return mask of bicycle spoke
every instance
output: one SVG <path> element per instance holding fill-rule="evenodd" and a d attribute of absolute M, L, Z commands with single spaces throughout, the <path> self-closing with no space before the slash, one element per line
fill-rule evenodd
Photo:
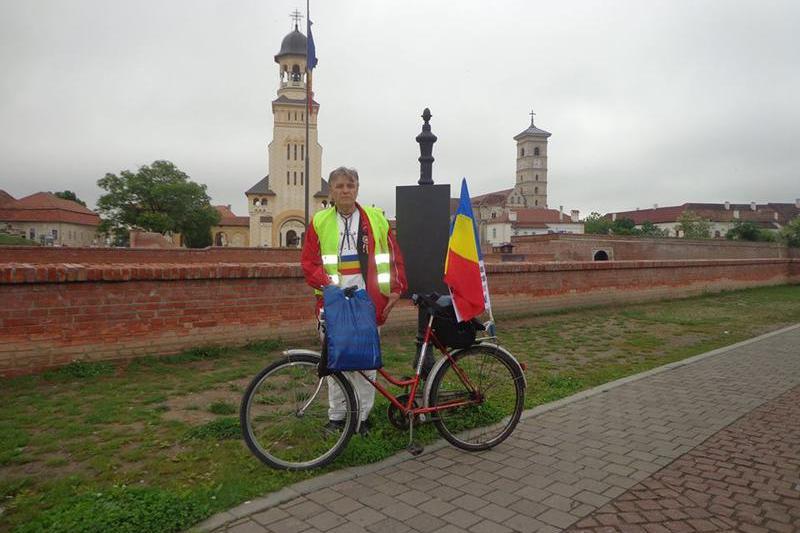
<path fill-rule="evenodd" d="M 484 449 L 492 446 L 506 438 L 516 424 L 521 413 L 524 388 L 515 375 L 515 363 L 509 363 L 508 357 L 487 347 L 474 347 L 458 354 L 454 363 L 446 364 L 435 378 L 434 389 L 435 405 L 446 404 L 454 399 L 476 399 L 475 403 L 441 410 L 435 420 L 438 429 L 451 443 L 466 449 Z M 463 375 L 477 394 L 475 398 L 464 384 Z"/>

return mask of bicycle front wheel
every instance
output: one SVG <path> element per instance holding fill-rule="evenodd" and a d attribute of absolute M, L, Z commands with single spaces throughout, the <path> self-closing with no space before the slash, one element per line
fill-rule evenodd
<path fill-rule="evenodd" d="M 434 416 L 434 424 L 441 435 L 454 446 L 469 451 L 486 450 L 502 442 L 511 434 L 519 421 L 524 405 L 525 383 L 520 366 L 505 353 L 490 346 L 477 345 L 452 355 L 456 364 L 447 359 L 436 373 L 431 384 L 430 405 L 442 407 Z"/>
<path fill-rule="evenodd" d="M 325 466 L 335 459 L 346 446 L 356 427 L 356 402 L 352 386 L 342 374 L 337 372 L 324 378 L 318 378 L 317 367 L 321 358 L 310 354 L 292 354 L 273 363 L 263 370 L 252 380 L 243 397 L 240 410 L 240 421 L 245 442 L 253 453 L 264 463 L 274 468 L 288 470 L 304 470 Z M 329 419 L 339 421 L 338 427 L 331 427 Z"/>

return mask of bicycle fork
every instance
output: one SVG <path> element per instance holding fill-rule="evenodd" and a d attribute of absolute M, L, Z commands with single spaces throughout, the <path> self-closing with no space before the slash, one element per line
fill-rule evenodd
<path fill-rule="evenodd" d="M 413 386 L 409 396 L 411 400 L 412 409 L 407 414 L 409 422 L 409 443 L 407 449 L 412 456 L 418 456 L 424 451 L 424 447 L 414 441 L 413 436 L 414 427 L 413 398 L 416 394 L 416 390 Z M 422 344 L 420 348 L 420 352 L 416 370 L 417 384 L 419 381 L 419 376 L 421 375 L 423 362 L 425 359 L 430 340 L 430 332 L 432 328 L 433 318 L 433 314 L 429 318 L 425 336 Z M 421 417 L 421 422 L 425 419 Z"/>

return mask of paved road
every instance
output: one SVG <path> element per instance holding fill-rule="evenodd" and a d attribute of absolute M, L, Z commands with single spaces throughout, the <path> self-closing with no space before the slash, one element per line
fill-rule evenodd
<path fill-rule="evenodd" d="M 403 455 L 378 465 L 338 472 L 220 514 L 200 526 L 202 530 L 232 533 L 349 532 L 558 532 L 566 529 L 600 531 L 763 531 L 762 526 L 778 532 L 800 530 L 800 440 L 796 407 L 800 382 L 800 325 L 583 394 L 529 412 L 511 438 L 494 450 L 473 455 L 445 446 L 412 460 Z M 784 440 L 771 438 L 778 428 L 785 428 L 793 416 L 794 424 Z M 738 484 L 749 490 L 738 501 L 731 486 Z M 665 514 L 670 505 L 681 508 L 686 516 Z M 644 511 L 662 512 L 644 516 Z"/>

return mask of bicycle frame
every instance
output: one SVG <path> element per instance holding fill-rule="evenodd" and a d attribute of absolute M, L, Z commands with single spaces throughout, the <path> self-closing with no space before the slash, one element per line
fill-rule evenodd
<path fill-rule="evenodd" d="M 414 398 L 419 387 L 421 370 L 425 355 L 431 344 L 443 354 L 449 360 L 452 367 L 463 384 L 475 396 L 476 389 L 467 376 L 458 366 L 455 360 L 448 350 L 436 337 L 432 329 L 433 317 L 431 315 L 427 325 L 420 350 L 420 354 L 414 377 L 404 380 L 396 378 L 382 368 L 377 370 L 378 374 L 393 385 L 401 387 L 410 387 L 407 404 L 403 405 L 393 394 L 376 379 L 370 380 L 363 371 L 359 371 L 362 377 L 370 383 L 376 390 L 405 415 L 422 415 L 472 404 L 479 402 L 480 398 L 452 401 L 429 407 L 413 407 Z"/>

